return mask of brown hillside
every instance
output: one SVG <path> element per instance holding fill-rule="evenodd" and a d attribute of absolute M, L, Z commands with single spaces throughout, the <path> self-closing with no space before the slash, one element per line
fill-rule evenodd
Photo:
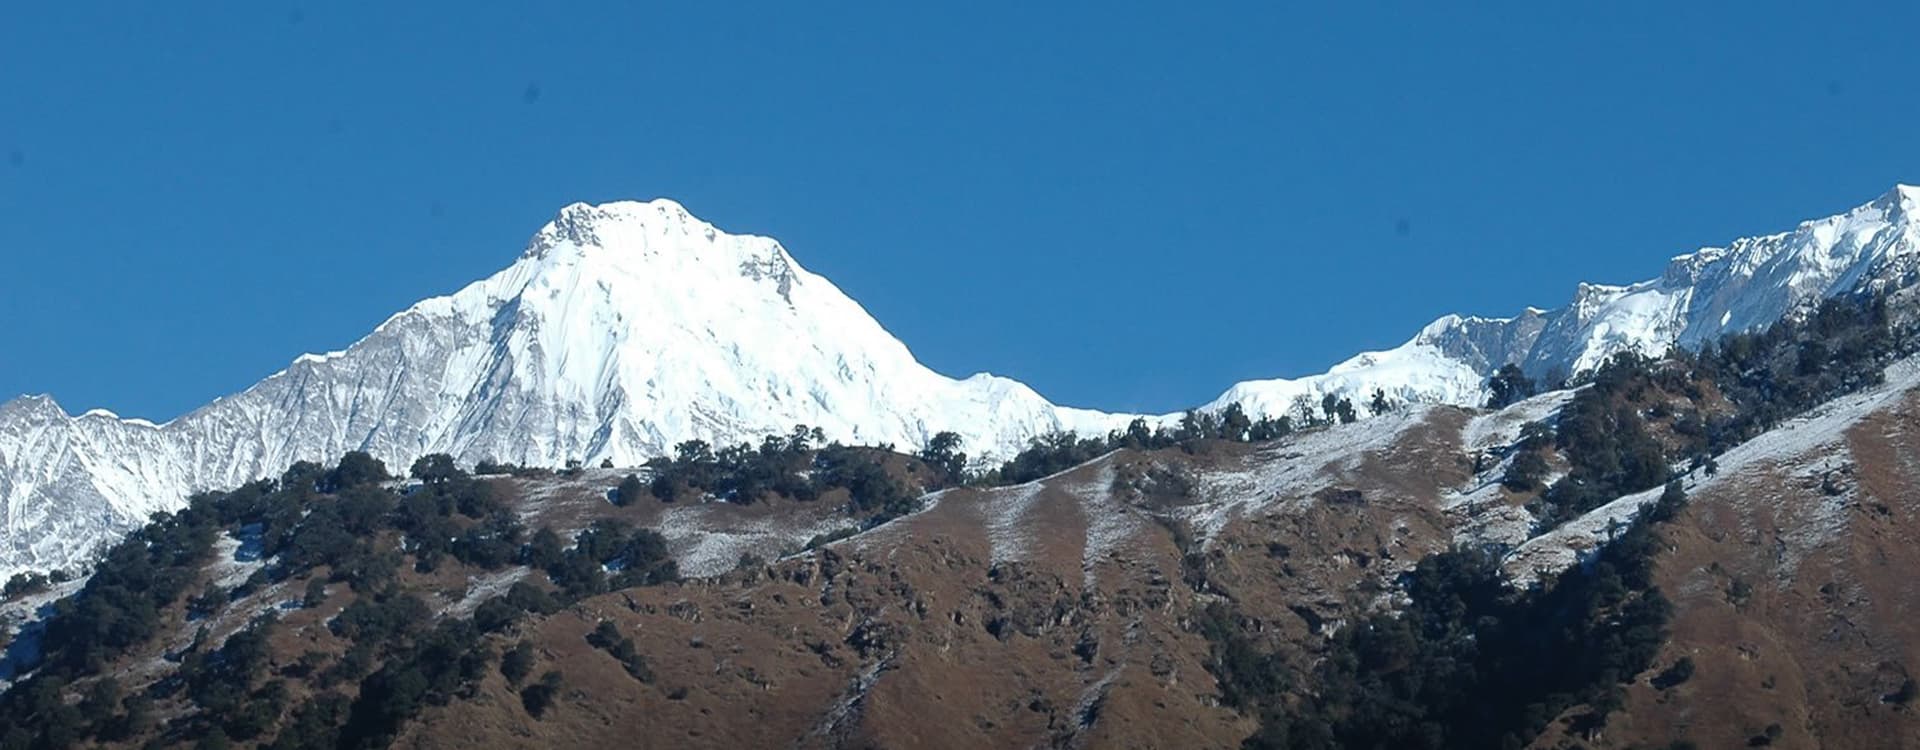
<path fill-rule="evenodd" d="M 1233 597 L 1275 646 L 1292 644 L 1304 668 L 1313 644 L 1353 607 L 1375 607 L 1394 574 L 1452 538 L 1437 499 L 1469 474 L 1459 440 L 1466 413 L 1440 408 L 1259 446 L 1213 443 L 1198 451 L 1119 452 L 1030 485 L 939 492 L 925 511 L 815 553 L 707 582 L 608 594 L 524 628 L 521 635 L 539 644 L 540 667 L 565 672 L 568 688 L 559 706 L 537 721 L 526 714 L 502 680 L 490 680 L 479 698 L 429 712 L 402 737 L 403 746 L 878 747 L 1234 747 L 1255 728 L 1255 722 L 1217 704 L 1218 689 L 1205 666 L 1210 646 L 1185 620 L 1213 597 Z M 650 659 L 657 681 L 641 684 L 583 638 L 602 618 L 616 621 Z"/>

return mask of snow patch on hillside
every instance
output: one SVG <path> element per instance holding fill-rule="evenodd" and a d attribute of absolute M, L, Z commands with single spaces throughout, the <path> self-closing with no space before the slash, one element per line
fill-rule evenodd
<path fill-rule="evenodd" d="M 1448 493 L 1442 498 L 1441 509 L 1456 519 L 1454 542 L 1459 544 L 1513 548 L 1527 541 L 1538 524 L 1537 519 L 1521 505 L 1516 505 L 1508 499 L 1501 481 L 1513 459 L 1509 456 L 1492 469 L 1476 477 L 1474 484 L 1465 490 Z M 1543 486 L 1549 486 L 1562 477 L 1563 473 L 1555 472 L 1543 478 Z"/>
<path fill-rule="evenodd" d="M 831 514 L 811 519 L 795 514 L 750 519 L 722 518 L 719 513 L 728 509 L 716 503 L 678 506 L 668 510 L 661 518 L 657 530 L 668 540 L 668 548 L 679 566 L 681 574 L 688 577 L 706 577 L 718 575 L 735 569 L 743 557 L 750 554 L 765 560 L 775 559 L 788 552 L 799 549 L 815 537 L 841 531 L 857 525 L 853 519 Z"/>
<path fill-rule="evenodd" d="M 1500 409 L 1476 414 L 1462 427 L 1462 447 L 1471 455 L 1500 456 L 1500 460 L 1491 467 L 1475 475 L 1469 485 L 1446 494 L 1441 501 L 1441 508 L 1456 520 L 1455 543 L 1512 548 L 1531 537 L 1537 521 L 1525 508 L 1511 503 L 1501 482 L 1514 461 L 1514 449 L 1526 424 L 1536 422 L 1551 424 L 1558 413 L 1577 393 L 1575 389 L 1547 392 Z M 1563 475 L 1552 471 L 1542 482 L 1549 486 Z"/>
<path fill-rule="evenodd" d="M 214 544 L 214 560 L 209 569 L 211 584 L 224 589 L 233 589 L 246 581 L 256 572 L 266 567 L 268 563 L 260 554 L 262 541 L 260 537 L 261 531 L 257 525 L 252 525 L 237 535 L 228 533 L 217 538 Z"/>
<path fill-rule="evenodd" d="M 992 564 L 1026 560 L 1037 541 L 1027 518 L 1043 488 L 1039 481 L 991 491 L 981 504 L 985 518 L 985 526 L 990 547 L 990 560 Z"/>
<path fill-rule="evenodd" d="M 1521 428 L 1532 422 L 1552 423 L 1552 419 L 1577 393 L 1578 389 L 1552 391 L 1537 395 L 1501 409 L 1480 413 L 1469 420 L 1462 432 L 1462 445 L 1468 452 L 1509 448 L 1519 441 Z"/>
<path fill-rule="evenodd" d="M 1328 483 L 1356 470 L 1368 455 L 1390 447 L 1407 429 L 1424 421 L 1430 412 L 1430 407 L 1413 407 L 1351 424 L 1330 426 L 1300 432 L 1257 450 L 1229 469 L 1204 472 L 1198 476 L 1196 495 L 1202 502 L 1180 510 L 1204 545 L 1211 545 L 1221 531 L 1234 519 L 1278 511 L 1289 504 L 1304 504 L 1311 501 L 1311 493 L 1327 487 Z"/>
<path fill-rule="evenodd" d="M 463 618 L 471 616 L 479 605 L 489 600 L 503 595 L 516 583 L 524 579 L 532 572 L 528 566 L 517 566 L 508 569 L 477 576 L 469 576 L 467 589 L 461 599 L 451 603 L 441 609 L 438 616 L 443 617 Z"/>
<path fill-rule="evenodd" d="M 1083 585 L 1090 590 L 1096 587 L 1098 566 L 1146 526 L 1135 509 L 1117 499 L 1113 490 L 1116 474 L 1112 456 L 1110 456 L 1101 460 L 1091 480 L 1068 490 L 1074 497 L 1078 498 L 1085 525 L 1082 559 Z"/>

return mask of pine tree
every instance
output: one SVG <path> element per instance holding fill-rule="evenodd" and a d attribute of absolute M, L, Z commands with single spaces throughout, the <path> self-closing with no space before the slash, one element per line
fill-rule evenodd
<path fill-rule="evenodd" d="M 1222 437 L 1229 440 L 1238 441 L 1247 441 L 1252 426 L 1252 422 L 1239 402 L 1233 402 L 1222 410 L 1220 420 Z"/>
<path fill-rule="evenodd" d="M 464 477 L 464 473 L 457 466 L 451 456 L 443 453 L 437 453 L 420 457 L 412 465 L 409 473 L 411 477 L 421 480 L 425 484 L 443 484 L 454 479 Z"/>
<path fill-rule="evenodd" d="M 1371 414 L 1377 416 L 1391 411 L 1393 407 L 1383 390 L 1376 388 L 1370 401 L 1368 407 Z"/>
<path fill-rule="evenodd" d="M 917 454 L 922 461 L 939 469 L 944 474 L 946 482 L 957 483 L 964 478 L 968 455 L 959 450 L 963 440 L 956 432 L 944 431 L 933 436 L 923 450 Z"/>
<path fill-rule="evenodd" d="M 621 482 L 613 493 L 613 503 L 622 507 L 632 505 L 650 492 L 648 485 L 633 474 L 629 474 Z"/>
<path fill-rule="evenodd" d="M 1357 420 L 1357 415 L 1354 407 L 1351 401 L 1346 398 L 1341 398 L 1336 402 L 1334 411 L 1341 424 L 1351 424 Z"/>
<path fill-rule="evenodd" d="M 563 674 L 555 670 L 544 673 L 538 682 L 525 688 L 521 692 L 523 706 L 531 716 L 537 719 L 542 717 L 557 697 L 564 681 Z"/>
<path fill-rule="evenodd" d="M 329 493 L 352 487 L 385 481 L 391 478 L 383 462 L 362 451 L 352 451 L 345 454 L 337 466 L 327 474 L 320 488 Z"/>
<path fill-rule="evenodd" d="M 1488 380 L 1487 387 L 1490 394 L 1487 404 L 1488 408 L 1502 408 L 1535 395 L 1536 384 L 1515 364 L 1505 364 Z"/>
<path fill-rule="evenodd" d="M 503 655 L 500 667 L 500 671 L 510 685 L 517 686 L 530 674 L 535 662 L 535 657 L 532 645 L 527 641 L 521 641 L 512 649 Z"/>
<path fill-rule="evenodd" d="M 303 607 L 310 609 L 318 607 L 327 599 L 326 583 L 325 579 L 318 576 L 308 579 L 302 600 Z"/>
<path fill-rule="evenodd" d="M 1295 396 L 1292 400 L 1289 411 L 1297 423 L 1298 427 L 1304 429 L 1317 424 L 1316 414 L 1312 397 L 1303 393 Z"/>

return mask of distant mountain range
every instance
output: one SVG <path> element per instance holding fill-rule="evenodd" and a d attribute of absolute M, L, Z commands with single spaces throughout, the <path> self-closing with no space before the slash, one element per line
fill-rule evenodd
<path fill-rule="evenodd" d="M 1037 435 L 1058 431 L 1106 433 L 1137 417 L 1057 406 L 1019 382 L 983 373 L 958 380 L 933 372 L 833 283 L 806 270 L 774 239 L 725 233 L 669 200 L 566 206 L 506 269 L 448 296 L 429 298 L 397 314 L 345 351 L 305 356 L 253 386 L 164 424 L 118 418 L 105 410 L 70 416 L 48 396 L 25 396 L 0 405 L 0 572 L 83 565 L 97 548 L 197 492 L 275 475 L 297 460 L 331 461 L 349 450 L 366 450 L 399 470 L 421 454 L 445 452 L 468 464 L 484 459 L 554 467 L 573 460 L 635 465 L 693 437 L 721 445 L 753 440 L 806 423 L 842 441 L 917 446 L 939 431 L 954 430 L 977 457 L 1008 457 Z M 1475 405 L 1485 400 L 1487 375 L 1509 363 L 1538 376 L 1581 373 L 1619 351 L 1658 352 L 1769 324 L 1829 295 L 1912 286 L 1920 269 L 1920 189 L 1902 186 L 1848 213 L 1675 258 L 1660 277 L 1628 286 L 1581 285 L 1568 306 L 1501 319 L 1442 317 L 1397 349 L 1361 354 L 1318 376 L 1239 383 L 1201 409 L 1241 402 L 1254 415 L 1286 413 L 1298 397 L 1331 394 L 1362 402 L 1378 388 L 1394 401 Z"/>

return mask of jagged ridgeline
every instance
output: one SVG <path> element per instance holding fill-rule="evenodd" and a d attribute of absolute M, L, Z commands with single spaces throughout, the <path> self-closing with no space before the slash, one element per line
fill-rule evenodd
<path fill-rule="evenodd" d="M 1506 372 L 1490 420 L 1552 402 L 1560 406 L 1463 470 L 1505 484 L 1540 536 L 1621 496 L 1660 491 L 1571 566 L 1515 587 L 1508 545 L 1429 542 L 1430 555 L 1402 546 L 1404 562 L 1361 563 L 1380 598 L 1318 604 L 1296 592 L 1336 585 L 1339 573 L 1314 573 L 1299 535 L 1260 536 L 1259 558 L 1281 575 L 1253 575 L 1196 509 L 1199 494 L 1224 487 L 1229 503 L 1252 499 L 1233 473 L 1203 473 L 1247 456 L 1287 457 L 1314 441 L 1448 413 L 1400 406 L 1383 396 L 1360 408 L 1334 399 L 1290 415 L 1254 418 L 1235 405 L 1157 426 L 1140 419 L 1100 436 L 1044 435 L 995 470 L 970 473 L 960 436 L 944 432 L 915 452 L 834 444 L 810 427 L 718 449 L 693 440 L 639 469 L 540 469 L 490 462 L 471 475 L 444 453 L 417 459 L 401 481 L 373 456 L 353 451 L 331 467 L 299 462 L 276 478 L 197 496 L 177 513 L 161 513 L 104 555 L 85 582 L 18 579 L 7 596 L 22 604 L 65 592 L 13 640 L 5 664 L 13 683 L 0 700 L 0 746 L 33 748 L 98 744 L 352 748 L 426 744 L 467 706 L 498 720 L 495 744 L 583 737 L 582 718 L 630 699 L 661 707 L 698 705 L 706 692 L 761 713 L 808 713 L 800 744 L 837 745 L 876 679 L 898 679 L 931 696 L 931 681 L 974 679 L 970 665 L 903 662 L 907 642 L 948 631 L 985 633 L 959 647 L 1010 654 L 1062 627 L 1057 655 L 1012 656 L 1049 681 L 1095 671 L 1084 705 L 1017 696 L 1016 716 L 1056 716 L 1044 725 L 1062 743 L 1103 730 L 1135 733 L 1117 675 L 1098 679 L 1095 667 L 1139 637 L 1188 644 L 1185 658 L 1213 680 L 1184 679 L 1218 704 L 1185 708 L 1248 747 L 1520 747 L 1558 726 L 1578 736 L 1599 736 L 1631 683 L 1672 691 L 1696 678 L 1693 661 L 1657 661 L 1676 609 L 1656 584 L 1664 527 L 1684 512 L 1686 483 L 1717 471 L 1715 456 L 1805 410 L 1878 383 L 1885 367 L 1915 351 L 1912 329 L 1896 324 L 1881 296 L 1834 298 L 1802 318 L 1658 359 L 1619 354 L 1561 395 L 1535 398 L 1528 378 Z M 968 497 L 988 508 L 1045 502 L 1045 479 L 1098 464 L 1109 476 L 1078 492 L 1131 492 L 1132 505 L 1084 506 L 1090 529 L 1137 516 L 1161 531 L 1107 553 L 1144 568 L 1141 583 L 1101 583 L 1102 558 L 1088 557 L 1078 595 L 1049 595 L 1037 563 L 966 551 L 949 510 Z M 1370 510 L 1393 495 L 1330 486 L 1313 504 L 1254 521 L 1371 527 Z M 705 682 L 715 670 L 686 668 L 686 654 L 725 651 L 724 663 L 753 658 L 793 653 L 799 672 L 718 672 L 748 685 L 790 684 L 794 692 L 731 694 Z M 710 538 L 772 522 L 789 528 L 784 543 L 760 536 L 717 569 L 708 568 Z M 745 614 L 807 602 L 837 625 L 781 646 L 802 624 Z M 861 549 L 881 557 L 934 555 L 936 569 L 879 568 L 877 585 L 856 576 Z M 978 615 L 924 592 L 962 575 L 977 575 Z M 814 702 L 803 689 L 811 669 L 844 681 L 854 698 Z M 1274 619 L 1291 611 L 1312 625 L 1307 638 L 1284 638 Z M 742 744 L 734 735 L 703 734 L 673 744 Z M 1178 647 L 1144 667 L 1147 677 L 1181 662 Z M 1160 547 L 1171 550 L 1172 576 L 1151 572 Z M 682 583 L 684 562 L 702 569 L 698 585 Z M 685 534 L 688 513 L 711 524 Z"/>

